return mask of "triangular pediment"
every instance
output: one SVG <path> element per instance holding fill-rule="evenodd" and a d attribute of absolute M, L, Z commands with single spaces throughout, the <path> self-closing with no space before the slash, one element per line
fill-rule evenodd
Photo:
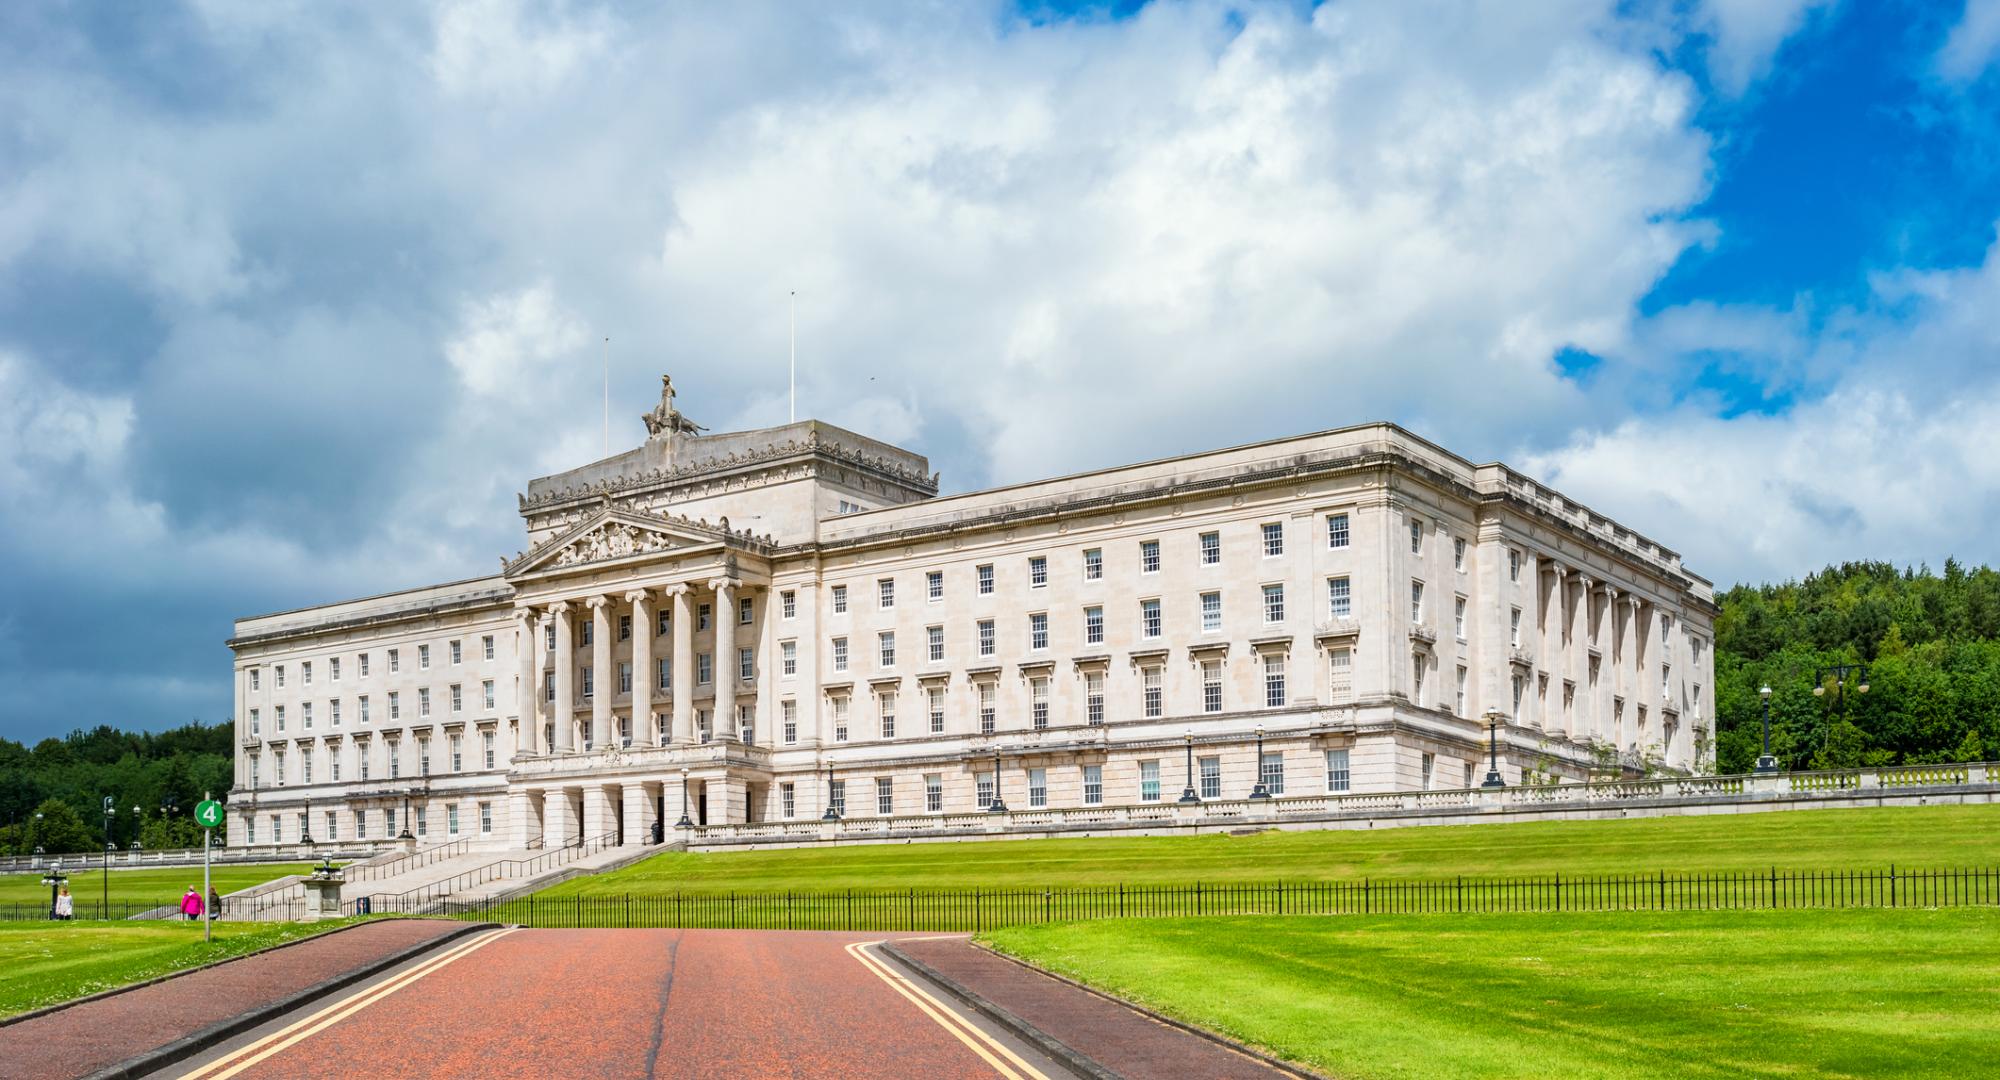
<path fill-rule="evenodd" d="M 727 531 L 725 527 L 679 518 L 670 518 L 616 505 L 605 507 L 589 515 L 566 530 L 508 562 L 504 572 L 509 577 L 608 562 L 681 550 L 729 544 L 733 540 L 750 540 Z"/>

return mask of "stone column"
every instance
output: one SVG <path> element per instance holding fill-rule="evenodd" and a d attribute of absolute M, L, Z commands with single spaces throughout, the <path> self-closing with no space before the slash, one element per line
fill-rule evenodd
<path fill-rule="evenodd" d="M 532 754 L 536 752 L 540 724 L 538 704 L 538 676 L 540 667 L 537 662 L 537 627 L 532 608 L 523 607 L 516 610 L 518 676 L 517 681 L 517 753 Z"/>
<path fill-rule="evenodd" d="M 649 592 L 645 588 L 626 593 L 625 598 L 632 606 L 633 641 L 632 650 L 633 684 L 630 699 L 630 707 L 634 746 L 652 746 L 656 743 L 652 709 L 654 680 L 653 676 L 652 643 L 654 635 Z"/>
<path fill-rule="evenodd" d="M 530 795 L 527 789 L 515 789 L 509 792 L 509 805 L 512 822 L 512 844 L 516 847 L 525 847 L 538 831 L 533 828 L 530 805 Z"/>
<path fill-rule="evenodd" d="M 1579 742 L 1590 740 L 1596 733 L 1596 718 L 1593 712 L 1593 699 L 1588 677 L 1588 652 L 1590 645 L 1590 614 L 1595 583 L 1589 575 L 1579 574 L 1573 578 L 1576 591 L 1569 615 L 1570 638 L 1569 667 L 1575 688 L 1574 727 L 1570 737 Z"/>
<path fill-rule="evenodd" d="M 615 744 L 612 716 L 612 703 L 615 692 L 615 682 L 613 678 L 611 596 L 592 596 L 587 602 L 592 614 L 593 634 L 593 690 L 591 706 L 590 745 L 599 752 Z"/>
<path fill-rule="evenodd" d="M 714 697 L 711 724 L 711 739 L 717 742 L 736 739 L 735 696 L 738 679 L 736 635 L 737 615 L 733 590 L 740 584 L 734 579 L 724 577 L 710 580 L 708 585 L 715 595 L 715 614 Z"/>
<path fill-rule="evenodd" d="M 633 781 L 623 786 L 623 843 L 628 846 L 650 844 L 654 812 L 653 800 L 645 784 Z"/>
<path fill-rule="evenodd" d="M 672 605 L 672 644 L 671 737 L 674 742 L 685 745 L 694 739 L 692 702 L 695 668 L 693 645 L 693 603 L 691 586 L 677 583 L 667 589 Z"/>
<path fill-rule="evenodd" d="M 583 809 L 582 836 L 585 841 L 595 840 L 610 829 L 610 791 L 604 786 L 593 784 L 583 788 Z"/>
<path fill-rule="evenodd" d="M 571 605 L 565 601 L 550 605 L 555 621 L 555 651 L 553 677 L 555 696 L 552 712 L 554 742 L 551 750 L 555 753 L 571 753 L 573 749 L 573 719 L 574 685 L 573 679 L 574 657 L 571 623 Z"/>
<path fill-rule="evenodd" d="M 571 824 L 571 814 L 567 792 L 559 787 L 544 790 L 544 805 L 543 822 L 544 850 L 555 850 L 561 848 L 574 836 L 575 830 Z"/>
<path fill-rule="evenodd" d="M 1549 582 L 1547 586 L 1541 662 L 1541 673 L 1547 675 L 1549 682 L 1548 692 L 1543 711 L 1543 730 L 1553 736 L 1562 736 L 1568 733 L 1562 707 L 1562 683 L 1566 673 L 1566 656 L 1563 644 L 1567 569 L 1559 563 L 1552 563 L 1549 568 Z"/>

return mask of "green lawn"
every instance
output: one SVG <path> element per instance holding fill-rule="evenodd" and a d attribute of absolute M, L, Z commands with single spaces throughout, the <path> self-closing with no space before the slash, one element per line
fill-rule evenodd
<path fill-rule="evenodd" d="M 243 954 L 342 926 L 342 919 L 313 924 L 278 923 L 214 924 L 214 942 L 204 943 L 201 925 L 178 922 L 142 922 L 0 923 L 0 1017 Z"/>
<path fill-rule="evenodd" d="M 1369 831 L 1270 831 L 1248 836 L 1151 837 L 872 845 L 714 853 L 669 852 L 621 870 L 573 879 L 538 896 L 660 895 L 678 891 L 751 892 L 817 889 L 957 888 L 1083 884 L 1211 883 L 1530 875 L 1779 869 L 1843 869 L 2000 864 L 2000 804 L 1779 812 L 1736 815 L 1400 828 Z"/>
<path fill-rule="evenodd" d="M 2000 1055 L 2000 910 L 1992 909 L 1713 912 L 1709 913 L 1137 920 L 1023 927 L 986 934 L 992 946 L 1333 1076 L 1362 1078 L 1541 1077 L 1961 1077 L 1987 1074 Z"/>
<path fill-rule="evenodd" d="M 177 904 L 187 887 L 201 888 L 202 870 L 198 867 L 112 869 L 108 882 L 110 902 L 114 904 Z M 212 868 L 212 882 L 217 893 L 225 894 L 291 874 L 304 874 L 312 868 L 306 864 L 219 865 Z M 0 906 L 35 905 L 46 908 L 50 892 L 38 873 L 0 874 Z M 65 865 L 79 918 L 88 916 L 99 902 L 105 888 L 104 871 Z"/>

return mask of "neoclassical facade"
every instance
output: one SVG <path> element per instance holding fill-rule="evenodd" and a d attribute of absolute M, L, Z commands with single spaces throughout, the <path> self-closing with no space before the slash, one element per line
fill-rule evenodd
<path fill-rule="evenodd" d="M 1671 551 L 1500 464 L 1476 465 L 1391 424 L 1373 424 L 942 498 L 924 457 L 815 420 L 744 433 L 706 434 L 677 410 L 669 382 L 638 449 L 531 483 L 520 501 L 527 545 L 494 576 L 240 620 L 233 638 L 239 748 L 229 830 L 232 845 L 373 839 L 401 834 L 519 848 L 610 836 L 637 843 L 684 820 L 707 826 L 841 816 L 915 817 L 988 809 L 996 796 L 1009 811 L 1242 797 L 1472 787 L 1484 777 L 1491 738 L 1506 782 L 1703 766 L 1712 730 L 1712 589 Z"/>

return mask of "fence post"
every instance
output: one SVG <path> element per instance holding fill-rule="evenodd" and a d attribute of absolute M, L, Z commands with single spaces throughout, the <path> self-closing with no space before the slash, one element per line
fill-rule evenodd
<path fill-rule="evenodd" d="M 1364 915 L 1372 913 L 1372 898 L 1371 887 L 1369 879 L 1364 878 L 1363 886 L 1364 900 Z"/>
<path fill-rule="evenodd" d="M 1656 899 L 1656 910 L 1664 910 L 1665 906 L 1664 897 L 1664 869 L 1659 872 Z"/>
<path fill-rule="evenodd" d="M 1125 918 L 1125 888 L 1122 882 L 1118 886 L 1118 912 L 1121 919 Z"/>
<path fill-rule="evenodd" d="M 533 893 L 530 893 L 528 899 L 528 922 L 530 927 L 536 927 L 534 910 L 535 898 Z"/>
<path fill-rule="evenodd" d="M 1896 872 L 1894 864 L 1889 866 L 1890 904 L 1892 908 L 1897 906 L 1896 877 Z"/>

